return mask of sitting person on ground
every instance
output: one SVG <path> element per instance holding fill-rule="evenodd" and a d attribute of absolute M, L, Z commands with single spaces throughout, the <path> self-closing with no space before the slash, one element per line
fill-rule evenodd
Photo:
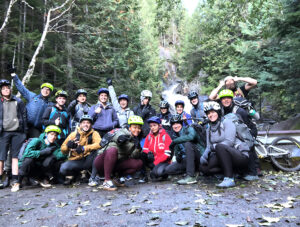
<path fill-rule="evenodd" d="M 6 161 L 9 149 L 11 154 L 12 160 L 12 180 L 11 184 L 12 186 L 11 191 L 15 192 L 19 190 L 18 175 L 18 157 L 19 151 L 23 143 L 26 138 L 26 134 L 28 130 L 27 125 L 27 117 L 26 108 L 22 100 L 13 95 L 12 94 L 11 84 L 8 80 L 2 79 L 0 82 L 1 95 L 0 100 L 0 188 L 4 188 L 4 182 L 2 181 L 4 166 L 4 161 Z"/>
<path fill-rule="evenodd" d="M 165 168 L 165 174 L 170 175 L 175 175 L 179 174 L 186 173 L 186 177 L 176 182 L 182 185 L 193 184 L 197 183 L 196 172 L 199 168 L 199 163 L 201 155 L 204 151 L 204 139 L 199 136 L 196 132 L 194 128 L 190 126 L 183 126 L 183 120 L 180 115 L 173 115 L 171 119 L 172 131 L 171 135 L 172 141 L 171 146 L 170 144 L 170 149 L 176 158 L 176 162 L 173 162 Z"/>
<path fill-rule="evenodd" d="M 71 184 L 77 175 L 83 170 L 92 170 L 92 166 L 94 159 L 97 155 L 97 150 L 101 148 L 100 144 L 101 140 L 99 133 L 92 128 L 92 124 L 93 120 L 89 115 L 83 115 L 80 120 L 80 124 L 78 129 L 70 134 L 64 142 L 61 147 L 61 152 L 69 157 L 67 161 L 62 164 L 60 168 L 60 174 L 64 176 L 68 176 L 64 183 L 66 185 Z"/>
<path fill-rule="evenodd" d="M 36 94 L 30 91 L 23 85 L 21 81 L 16 74 L 15 70 L 14 68 L 10 69 L 10 70 L 12 78 L 13 78 L 14 84 L 18 90 L 27 102 L 26 107 L 27 111 L 28 123 L 28 138 L 36 138 L 40 136 L 40 135 L 43 131 L 43 124 L 42 117 L 47 107 L 53 105 L 53 103 L 48 100 L 50 96 L 54 89 L 52 84 L 48 83 L 44 83 L 40 86 L 41 90 L 40 94 Z"/>
<path fill-rule="evenodd" d="M 165 178 L 168 176 L 164 172 L 166 166 L 170 165 L 171 159 L 171 151 L 169 150 L 169 146 L 172 141 L 166 130 L 162 128 L 161 121 L 159 117 L 154 116 L 148 119 L 148 121 L 150 128 L 150 133 L 147 135 L 143 149 L 142 159 L 145 167 L 148 163 L 148 165 L 151 169 L 150 176 L 153 180 L 161 178 Z"/>
<path fill-rule="evenodd" d="M 234 175 L 234 169 L 238 169 L 240 171 L 246 171 L 248 166 L 249 158 L 249 146 L 244 142 L 238 139 L 236 135 L 236 126 L 230 119 L 222 118 L 220 104 L 214 101 L 211 101 L 204 103 L 204 110 L 207 115 L 209 122 L 209 126 L 207 129 L 207 145 L 204 153 L 201 157 L 200 162 L 200 170 L 206 174 L 211 172 L 211 168 L 213 171 L 219 167 L 224 175 L 224 180 L 216 187 L 226 188 L 235 186 Z"/>
<path fill-rule="evenodd" d="M 175 102 L 175 106 L 176 114 L 180 115 L 183 121 L 183 126 L 187 126 L 192 124 L 192 120 L 191 115 L 185 112 L 184 109 L 185 104 L 183 100 L 178 100 Z"/>
<path fill-rule="evenodd" d="M 51 107 L 47 107 L 47 108 L 44 113 L 42 118 L 44 127 L 46 127 L 49 125 L 54 125 L 58 126 L 61 130 L 62 132 L 58 135 L 58 139 L 57 143 L 61 145 L 68 135 L 69 135 L 70 129 L 69 121 L 70 115 L 69 115 L 65 106 L 67 99 L 68 95 L 66 91 L 60 90 L 56 92 L 55 96 L 56 100 L 56 104 L 55 105 Z"/>
<path fill-rule="evenodd" d="M 117 186 L 118 187 L 124 186 L 124 182 L 120 181 L 120 177 L 122 177 L 133 174 L 138 171 L 142 168 L 143 162 L 139 159 L 141 154 L 141 148 L 139 138 L 141 132 L 141 128 L 143 124 L 143 119 L 139 116 L 134 115 L 134 116 L 129 117 L 128 121 L 129 129 L 124 128 L 115 130 L 113 136 L 108 144 L 99 151 L 99 155 L 94 160 L 92 176 L 95 179 L 97 173 L 104 176 L 105 179 L 102 186 L 102 189 L 112 191 L 117 190 Z M 90 182 L 89 186 L 93 186 L 99 184 L 99 182 Z M 112 181 L 112 175 L 116 176 Z"/>
<path fill-rule="evenodd" d="M 203 103 L 199 101 L 199 96 L 197 92 L 196 91 L 192 91 L 188 93 L 188 97 L 193 107 L 190 113 L 191 113 L 191 116 L 194 123 L 197 123 L 204 122 L 204 120 L 206 117 L 206 116 L 203 109 Z"/>
<path fill-rule="evenodd" d="M 115 110 L 116 110 L 119 122 L 119 126 L 122 128 L 127 128 L 128 126 L 128 121 L 129 117 L 134 115 L 133 111 L 128 107 L 129 99 L 128 95 L 124 94 L 122 94 L 117 98 L 114 88 L 112 84 L 112 79 L 108 78 L 107 81 L 108 86 L 109 94 L 111 98 L 111 101 Z"/>
<path fill-rule="evenodd" d="M 170 132 L 171 128 L 170 120 L 172 116 L 172 115 L 169 110 L 169 103 L 166 101 L 162 100 L 160 103 L 160 113 L 157 115 L 161 120 L 162 127 L 168 132 Z"/>
<path fill-rule="evenodd" d="M 78 89 L 75 96 L 76 99 L 72 101 L 69 105 L 67 109 L 70 115 L 71 123 L 71 131 L 74 131 L 79 126 L 79 122 L 81 118 L 83 115 L 87 115 L 90 108 L 89 104 L 87 102 L 87 91 L 84 89 Z"/>
<path fill-rule="evenodd" d="M 61 154 L 60 146 L 57 142 L 58 135 L 61 133 L 61 129 L 54 125 L 49 125 L 45 130 L 45 132 L 41 134 L 39 138 L 35 138 L 30 141 L 26 147 L 23 154 L 20 154 L 19 167 L 20 167 L 19 174 L 19 182 L 21 185 L 24 177 L 29 177 L 33 179 L 38 179 L 38 181 L 41 186 L 46 188 L 51 187 L 51 183 L 56 181 L 58 178 L 59 168 L 63 161 L 67 159 L 67 155 Z"/>
<path fill-rule="evenodd" d="M 257 80 L 254 79 L 249 77 L 240 77 L 234 76 L 236 77 L 228 76 L 223 80 L 220 80 L 220 82 L 217 88 L 214 89 L 209 96 L 209 99 L 212 100 L 217 100 L 219 91 L 223 88 L 232 90 L 234 94 L 234 97 L 243 97 L 247 98 L 249 91 L 254 88 L 257 84 Z M 241 87 L 238 87 L 236 83 L 240 81 L 245 82 Z"/>
<path fill-rule="evenodd" d="M 109 90 L 105 88 L 102 88 L 98 90 L 98 96 L 99 102 L 95 105 L 92 106 L 89 111 L 88 114 L 93 120 L 93 127 L 100 135 L 102 137 L 108 132 L 117 127 L 119 123 L 116 111 L 114 109 L 108 102 Z"/>

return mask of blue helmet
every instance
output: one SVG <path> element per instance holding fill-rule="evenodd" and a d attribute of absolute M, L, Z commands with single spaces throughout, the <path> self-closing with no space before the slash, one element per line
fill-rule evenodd
<path fill-rule="evenodd" d="M 109 90 L 106 88 L 100 88 L 97 93 L 99 95 L 102 93 L 107 93 L 105 94 L 109 95 Z"/>
<path fill-rule="evenodd" d="M 183 100 L 177 100 L 175 103 L 175 107 L 178 105 L 183 105 L 184 108 L 185 104 Z"/>
<path fill-rule="evenodd" d="M 125 100 L 129 101 L 129 99 L 128 95 L 124 94 L 121 94 L 118 98 L 119 103 L 121 99 L 125 99 Z"/>
<path fill-rule="evenodd" d="M 150 122 L 154 123 L 161 124 L 161 121 L 159 117 L 155 116 L 151 117 L 147 120 L 148 123 L 152 123 Z"/>

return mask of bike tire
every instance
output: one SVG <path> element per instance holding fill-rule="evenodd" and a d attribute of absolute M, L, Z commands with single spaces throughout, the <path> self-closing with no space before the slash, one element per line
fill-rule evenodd
<path fill-rule="evenodd" d="M 269 156 L 273 164 L 278 168 L 283 171 L 289 172 L 293 171 L 297 171 L 300 170 L 300 159 L 298 158 L 291 158 L 289 155 L 285 155 L 282 157 Z M 290 153 L 289 153 L 290 155 L 294 148 L 295 149 L 299 149 L 300 143 L 295 139 L 291 137 L 279 137 L 274 140 L 273 139 L 272 145 L 279 148 L 283 149 L 287 149 Z"/>

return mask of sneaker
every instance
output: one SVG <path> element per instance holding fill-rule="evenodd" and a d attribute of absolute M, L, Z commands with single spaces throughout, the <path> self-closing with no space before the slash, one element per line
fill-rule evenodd
<path fill-rule="evenodd" d="M 38 186 L 39 185 L 39 181 L 35 180 L 37 179 L 32 178 L 28 178 L 28 185 L 34 186 Z"/>
<path fill-rule="evenodd" d="M 127 177 L 123 177 L 125 181 L 129 181 L 133 180 L 133 177 L 130 175 L 125 176 Z"/>
<path fill-rule="evenodd" d="M 50 188 L 52 186 L 49 182 L 49 181 L 45 179 L 42 181 L 38 183 L 44 188 Z"/>
<path fill-rule="evenodd" d="M 216 186 L 222 188 L 234 187 L 235 185 L 234 178 L 224 177 L 223 181 L 219 184 Z"/>
<path fill-rule="evenodd" d="M 115 186 L 120 187 L 124 187 L 125 185 L 125 178 L 123 182 L 123 179 L 119 178 L 115 178 L 112 180 Z"/>
<path fill-rule="evenodd" d="M 89 179 L 88 186 L 94 187 L 99 185 L 99 181 L 97 181 L 96 177 L 90 177 Z"/>
<path fill-rule="evenodd" d="M 70 176 L 66 176 L 64 181 L 63 184 L 66 185 L 71 185 L 72 181 L 73 183 L 74 177 Z"/>
<path fill-rule="evenodd" d="M 138 181 L 138 183 L 147 183 L 148 181 L 148 177 L 146 176 L 141 177 Z"/>
<path fill-rule="evenodd" d="M 12 192 L 16 192 L 20 190 L 20 183 L 16 182 L 12 183 L 11 193 Z"/>
<path fill-rule="evenodd" d="M 3 183 L 2 179 L 0 179 L 0 189 L 3 189 L 4 187 L 4 181 Z"/>
<path fill-rule="evenodd" d="M 104 181 L 101 187 L 102 189 L 110 191 L 116 191 L 117 189 L 117 188 L 114 184 L 112 180 L 107 180 L 109 181 Z"/>
<path fill-rule="evenodd" d="M 256 176 L 252 175 L 247 175 L 242 178 L 247 181 L 252 181 L 259 180 L 259 178 L 256 174 Z"/>
<path fill-rule="evenodd" d="M 196 177 L 192 177 L 187 175 L 186 177 L 176 182 L 181 185 L 196 184 L 197 182 L 197 181 Z"/>

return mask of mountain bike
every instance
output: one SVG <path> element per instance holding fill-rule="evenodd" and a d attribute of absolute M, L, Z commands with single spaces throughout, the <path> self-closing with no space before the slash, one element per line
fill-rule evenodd
<path fill-rule="evenodd" d="M 270 144 L 268 141 L 269 137 L 270 125 L 275 122 L 269 122 L 267 127 L 265 136 L 257 136 L 255 143 L 255 150 L 259 158 L 265 158 L 270 159 L 273 164 L 279 169 L 283 171 L 296 171 L 300 170 L 300 143 L 295 139 L 289 136 L 278 137 L 274 139 Z"/>

